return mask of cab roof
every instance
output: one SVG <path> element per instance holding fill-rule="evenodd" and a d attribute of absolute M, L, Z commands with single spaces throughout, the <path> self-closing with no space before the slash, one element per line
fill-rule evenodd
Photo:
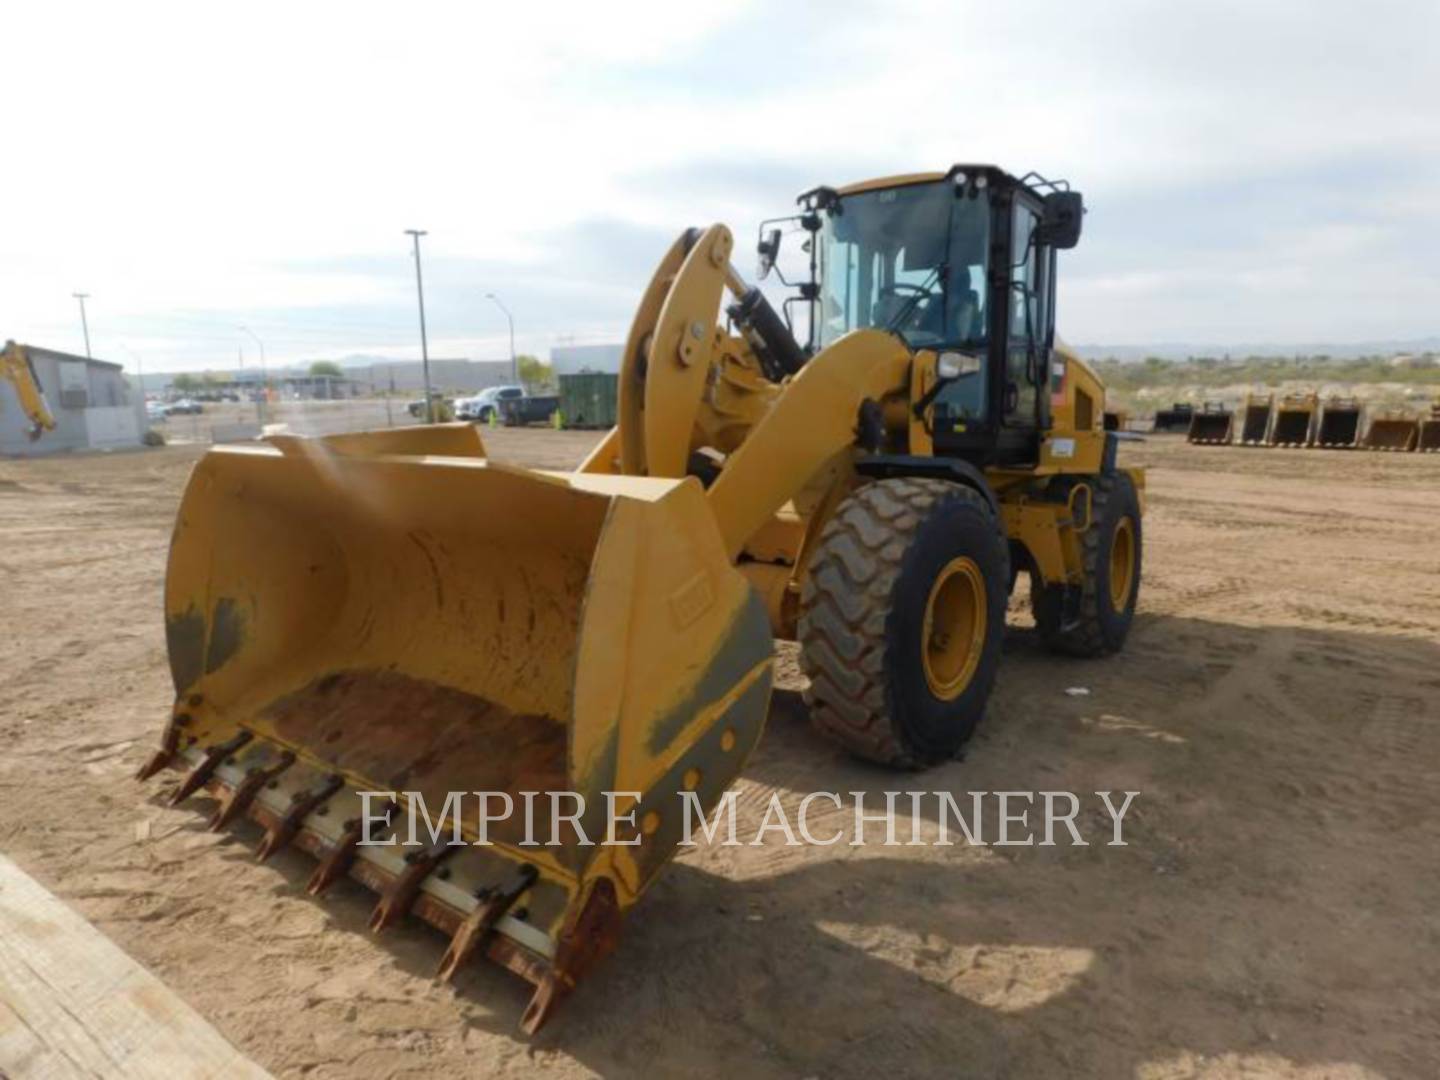
<path fill-rule="evenodd" d="M 847 196 L 860 193 L 942 181 L 961 173 L 971 176 L 987 174 L 992 184 L 1009 183 L 1028 189 L 1036 196 L 1041 196 L 1045 189 L 1066 190 L 1070 187 L 1064 180 L 1052 181 L 1033 172 L 1018 178 L 995 165 L 986 163 L 956 163 L 946 170 L 893 175 L 863 180 L 837 187 L 822 185 L 802 194 L 797 201 L 806 202 L 819 195 L 824 199 Z"/>
<path fill-rule="evenodd" d="M 885 189 L 944 180 L 947 174 L 942 172 L 925 172 L 919 173 L 901 174 L 859 181 L 833 188 L 837 195 L 845 196 L 873 190 Z"/>

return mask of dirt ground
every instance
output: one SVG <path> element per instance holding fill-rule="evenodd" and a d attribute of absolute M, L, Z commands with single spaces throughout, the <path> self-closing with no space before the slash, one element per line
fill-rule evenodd
<path fill-rule="evenodd" d="M 849 760 L 808 731 L 791 654 L 764 739 L 741 783 L 742 830 L 752 831 L 772 791 L 792 810 L 808 791 L 1138 790 L 1122 847 L 1110 847 L 1092 801 L 1081 823 L 1091 847 L 790 847 L 700 848 L 683 855 L 630 917 L 621 945 L 532 1043 L 516 1031 L 529 987 L 502 970 L 473 964 L 451 989 L 430 980 L 445 942 L 420 924 L 369 935 L 370 894 L 345 882 L 321 902 L 303 894 L 311 863 L 293 851 L 257 866 L 252 826 L 208 834 L 202 806 L 162 809 L 163 780 L 132 781 L 170 705 L 160 601 L 167 541 L 181 487 L 201 447 L 0 463 L 0 848 L 168 983 L 249 1056 L 282 1077 L 521 1075 L 773 1076 L 1432 1077 L 1440 1074 L 1440 587 L 1440 457 L 1194 447 L 1163 437 L 1124 447 L 1130 461 L 1151 466 L 1145 584 L 1127 652 L 1107 662 L 1062 661 L 1045 655 L 1017 609 L 991 711 L 964 760 L 902 779 Z M 593 439 L 580 433 L 488 432 L 496 458 L 552 466 L 573 463 Z"/>

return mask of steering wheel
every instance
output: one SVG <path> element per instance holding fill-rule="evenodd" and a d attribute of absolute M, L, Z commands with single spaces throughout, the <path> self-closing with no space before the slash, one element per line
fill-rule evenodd
<path fill-rule="evenodd" d="M 900 310 L 906 313 L 902 324 L 912 328 L 918 326 L 932 306 L 929 302 L 938 294 L 925 286 L 907 282 L 894 282 L 879 291 L 878 298 L 895 297 L 898 302 L 902 291 L 910 293 L 914 298 L 903 301 L 903 305 L 888 322 L 893 326 Z"/>

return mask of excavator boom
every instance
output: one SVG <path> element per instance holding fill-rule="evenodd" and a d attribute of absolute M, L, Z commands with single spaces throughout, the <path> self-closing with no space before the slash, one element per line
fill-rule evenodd
<path fill-rule="evenodd" d="M 12 383 L 21 407 L 31 423 L 27 433 L 32 441 L 38 439 L 44 431 L 54 430 L 56 423 L 55 418 L 49 407 L 31 359 L 26 349 L 12 340 L 5 343 L 4 349 L 0 353 L 0 375 Z"/>

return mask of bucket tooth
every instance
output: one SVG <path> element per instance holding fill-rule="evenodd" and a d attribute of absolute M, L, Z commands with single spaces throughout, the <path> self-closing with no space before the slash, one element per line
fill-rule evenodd
<path fill-rule="evenodd" d="M 536 988 L 522 1016 L 520 1027 L 527 1036 L 533 1037 L 545 1023 L 558 1005 L 561 995 L 561 987 L 558 977 L 552 972 L 547 972 Z"/>
<path fill-rule="evenodd" d="M 462 922 L 455 932 L 436 972 L 437 979 L 448 983 L 479 947 L 483 946 L 495 924 L 539 876 L 535 866 L 525 864 L 512 882 L 499 888 L 478 890 L 476 894 L 477 906 Z"/>
<path fill-rule="evenodd" d="M 574 915 L 560 934 L 553 966 L 540 981 L 521 1019 L 521 1028 L 529 1036 L 536 1034 L 584 974 L 615 947 L 619 937 L 620 911 L 613 883 L 607 878 L 599 878 L 591 889 L 583 907 Z"/>
<path fill-rule="evenodd" d="M 177 747 L 173 746 L 166 746 L 153 752 L 151 757 L 136 771 L 136 779 L 140 781 L 148 780 L 162 770 L 169 762 Z"/>
<path fill-rule="evenodd" d="M 253 739 L 253 735 L 248 731 L 241 730 L 226 741 L 207 748 L 201 761 L 186 776 L 169 801 L 171 806 L 176 806 L 202 787 L 210 778 L 220 763 L 246 745 Z"/>
<path fill-rule="evenodd" d="M 337 879 L 345 874 L 355 859 L 357 846 L 362 836 L 363 824 L 360 818 L 354 818 L 346 821 L 344 832 L 335 845 L 319 864 L 307 884 L 307 892 L 311 895 L 318 896 L 324 893 Z"/>
<path fill-rule="evenodd" d="M 340 790 L 343 785 L 343 778 L 338 774 L 331 774 L 324 783 L 308 791 L 296 792 L 289 807 L 281 817 L 268 828 L 256 852 L 257 860 L 263 862 L 289 843 L 301 827 L 306 817 Z"/>
<path fill-rule="evenodd" d="M 166 729 L 162 740 L 162 744 L 142 766 L 137 770 L 136 779 L 142 781 L 148 780 L 168 765 L 179 748 L 179 732 L 172 722 Z"/>
<path fill-rule="evenodd" d="M 180 729 L 187 726 L 190 722 L 189 715 L 182 713 L 174 713 L 167 723 L 162 736 L 161 745 L 143 765 L 137 770 L 136 779 L 141 781 L 148 780 L 171 763 L 180 746 Z"/>
<path fill-rule="evenodd" d="M 252 766 L 246 770 L 245 777 L 225 795 L 210 820 L 209 826 L 212 831 L 218 831 L 222 829 L 238 816 L 244 813 L 264 786 L 294 763 L 296 759 L 292 752 L 284 750 L 273 764 Z"/>
<path fill-rule="evenodd" d="M 434 844 L 423 851 L 412 851 L 404 856 L 405 867 L 382 895 L 373 910 L 369 922 L 370 929 L 378 933 L 403 917 L 409 910 L 425 878 L 447 857 L 458 849 L 466 847 L 464 842 L 444 842 Z"/>

